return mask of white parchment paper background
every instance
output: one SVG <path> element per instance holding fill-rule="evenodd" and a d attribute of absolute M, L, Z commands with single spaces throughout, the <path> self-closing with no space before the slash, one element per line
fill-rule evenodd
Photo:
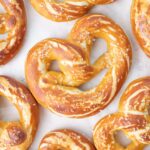
<path fill-rule="evenodd" d="M 100 113 L 92 117 L 84 119 L 71 119 L 58 116 L 40 107 L 40 118 L 39 127 L 34 141 L 30 149 L 31 150 L 37 150 L 39 144 L 41 139 L 47 132 L 55 129 L 64 128 L 68 128 L 73 129 L 81 133 L 90 138 L 92 138 L 92 131 L 94 126 L 99 119 L 106 115 L 117 111 L 118 104 L 120 97 L 125 89 L 129 82 L 139 77 L 150 76 L 150 58 L 146 57 L 145 55 L 136 42 L 131 30 L 130 19 L 130 12 L 131 0 L 118 0 L 112 4 L 100 6 L 96 6 L 88 13 L 101 13 L 106 15 L 113 19 L 117 23 L 122 27 L 128 36 L 132 44 L 133 50 L 133 63 L 130 72 L 126 81 L 121 90 L 111 104 L 104 110 Z M 75 22 L 75 21 L 64 23 L 58 23 L 50 21 L 40 16 L 32 7 L 29 2 L 29 0 L 25 0 L 25 4 L 26 8 L 28 25 L 27 26 L 27 31 L 24 43 L 19 53 L 11 62 L 4 66 L 0 66 L 0 74 L 7 75 L 16 79 L 26 84 L 25 82 L 24 69 L 24 65 L 27 54 L 31 47 L 35 45 L 38 42 L 46 38 L 54 37 L 57 38 L 66 38 L 71 29 Z M 14 107 L 6 102 L 2 101 L 0 104 L 0 119 L 7 120 L 15 120 L 19 118 L 18 114 Z M 93 60 L 103 52 L 105 51 L 106 47 L 106 43 L 102 40 L 97 40 L 93 47 L 91 58 Z M 98 76 L 94 79 L 82 87 L 83 89 L 87 89 L 96 85 L 101 79 L 104 73 Z"/>

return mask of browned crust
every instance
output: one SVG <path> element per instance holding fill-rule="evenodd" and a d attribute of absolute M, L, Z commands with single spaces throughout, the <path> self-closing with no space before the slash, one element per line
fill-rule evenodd
<path fill-rule="evenodd" d="M 131 20 L 133 32 L 138 42 L 142 48 L 146 55 L 150 57 L 150 1 L 148 0 L 133 0 L 131 10 Z"/>
<path fill-rule="evenodd" d="M 70 0 L 66 0 L 63 2 L 58 2 L 54 0 L 50 2 L 51 1 L 43 0 L 30 0 L 30 1 L 32 5 L 38 13 L 47 18 L 51 20 L 59 22 L 70 21 L 78 18 L 82 16 L 87 13 L 87 11 L 93 7 L 94 5 L 101 4 L 105 4 L 110 3 L 116 0 L 76 0 L 78 1 Z"/>
<path fill-rule="evenodd" d="M 62 129 L 58 130 L 52 131 L 45 135 L 41 141 L 40 145 L 39 146 L 39 150 L 46 150 L 44 149 L 51 150 L 64 149 L 68 149 L 72 150 L 77 149 L 77 146 L 79 149 L 88 150 L 95 150 L 95 148 L 91 142 L 86 138 L 82 135 L 81 134 L 69 129 Z"/>
<path fill-rule="evenodd" d="M 150 125 L 149 127 L 150 119 L 149 115 L 150 103 L 149 99 L 150 97 L 150 77 L 145 77 L 135 80 L 129 84 L 122 96 L 119 105 L 119 112 L 109 115 L 105 117 L 98 122 L 95 127 L 93 136 L 95 145 L 98 150 L 102 150 L 106 149 L 107 150 L 111 149 L 112 150 L 121 150 L 125 148 L 119 144 L 115 139 L 115 132 L 119 130 L 123 131 L 131 141 L 131 142 L 126 148 L 126 149 L 131 150 L 143 150 L 145 146 L 150 144 Z"/>
<path fill-rule="evenodd" d="M 22 0 L 14 0 L 11 2 L 7 0 L 0 0 L 1 5 L 2 4 L 6 11 L 6 14 L 0 14 L 0 22 L 1 26 L 3 23 L 4 25 L 0 30 L 1 33 L 6 33 L 6 31 L 8 35 L 6 39 L 0 40 L 0 65 L 3 65 L 7 63 L 16 55 L 20 48 L 22 44 L 24 37 L 26 29 L 26 16 L 25 11 L 24 4 Z"/>
<path fill-rule="evenodd" d="M 11 150 L 20 149 L 27 149 L 32 143 L 34 139 L 36 132 L 38 124 L 38 106 L 35 100 L 27 88 L 21 83 L 9 77 L 5 76 L 0 76 L 0 95 L 5 96 L 17 109 L 19 113 L 20 117 L 20 121 L 12 122 L 4 122 L 0 121 L 0 130 L 1 128 L 0 137 L 0 149 L 7 149 Z"/>
<path fill-rule="evenodd" d="M 41 105 L 50 110 L 60 115 L 69 117 L 80 118 L 91 116 L 104 109 L 113 99 L 121 87 L 127 75 L 130 68 L 132 56 L 132 52 L 129 40 L 121 28 L 117 25 L 110 19 L 104 15 L 96 14 L 92 14 L 84 17 L 77 22 L 69 35 L 67 40 L 57 39 L 47 39 L 40 42 L 33 47 L 30 51 L 27 58 L 25 67 L 26 79 L 30 89 L 34 96 Z M 94 64 L 90 64 L 90 60 L 89 53 L 91 50 L 92 45 L 95 38 L 104 38 L 108 43 L 108 48 L 107 52 L 100 56 Z M 85 91 L 81 91 L 76 87 L 85 83 L 91 79 L 95 76 L 105 68 L 109 69 L 106 74 L 99 84 L 95 87 L 89 90 Z M 62 72 L 62 73 L 59 72 L 49 71 L 50 62 L 54 60 L 58 61 L 59 66 Z"/>

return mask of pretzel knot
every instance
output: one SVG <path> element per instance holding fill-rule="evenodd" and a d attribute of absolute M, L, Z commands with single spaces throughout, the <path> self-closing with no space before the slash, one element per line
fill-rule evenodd
<path fill-rule="evenodd" d="M 130 150 L 143 150 L 144 147 L 148 144 L 150 144 L 150 119 L 149 115 L 150 105 L 150 77 L 146 77 L 134 81 L 128 86 L 121 98 L 119 106 L 119 112 L 116 113 L 105 117 L 97 123 L 97 124 L 94 131 L 94 139 L 95 145 L 98 150 L 121 150 L 125 149 Z M 115 140 L 114 133 L 119 130 L 122 130 L 128 137 L 132 141 L 127 147 L 123 147 L 118 143 Z"/>
<path fill-rule="evenodd" d="M 148 0 L 133 0 L 133 2 L 131 10 L 131 19 L 133 31 L 140 45 L 143 49 L 146 54 L 150 57 L 150 1 Z"/>
<path fill-rule="evenodd" d="M 6 12 L 2 14 L 0 14 L 0 34 L 8 33 L 7 34 L 7 38 L 5 39 L 1 39 L 0 42 L 0 65 L 5 64 L 11 59 L 15 56 L 19 49 L 23 40 L 26 28 L 26 17 L 25 12 L 24 5 L 22 0 L 0 0 L 0 2 L 4 8 L 5 8 Z"/>
<path fill-rule="evenodd" d="M 82 16 L 87 13 L 87 11 L 93 7 L 95 5 L 102 4 L 106 4 L 116 1 L 114 0 L 30 0 L 30 1 L 32 5 L 37 11 L 39 13 L 43 16 L 51 20 L 60 22 L 63 21 L 68 21 L 76 19 Z"/>
<path fill-rule="evenodd" d="M 25 86 L 17 81 L 8 77 L 4 76 L 0 76 L 0 94 L 1 96 L 5 96 L 17 109 L 19 113 L 20 117 L 20 121 L 14 121 L 8 122 L 4 121 L 0 121 L 0 149 L 3 150 L 11 150 L 24 149 L 28 149 L 32 142 L 34 138 L 36 130 L 37 130 L 38 118 L 38 107 L 36 102 L 33 97 Z"/>
<path fill-rule="evenodd" d="M 29 87 L 33 94 L 36 98 L 39 103 L 46 108 L 60 115 L 71 117 L 80 118 L 93 115 L 103 109 L 111 102 L 113 98 L 117 93 L 124 81 L 128 73 L 130 67 L 131 55 L 131 47 L 128 39 L 122 29 L 111 20 L 105 16 L 97 14 L 88 15 L 79 20 L 74 26 L 67 40 L 55 39 L 47 39 L 39 43 L 32 48 L 29 53 L 26 62 L 26 77 Z M 90 64 L 90 52 L 93 42 L 95 38 L 103 38 L 107 41 L 108 49 L 106 53 L 105 53 L 96 60 L 94 64 Z M 95 87 L 89 90 L 85 91 L 80 91 L 77 87 L 84 83 L 85 83 L 95 76 L 105 68 L 108 70 L 106 74 L 100 83 Z M 62 72 L 50 71 L 49 70 L 50 65 L 53 60 L 57 60 L 61 71 Z"/>
<path fill-rule="evenodd" d="M 45 149 L 54 150 L 63 149 L 76 150 L 74 149 L 81 150 L 95 150 L 94 146 L 91 143 L 91 142 L 82 135 L 74 131 L 67 129 L 62 129 L 60 130 L 56 130 L 49 133 L 45 135 L 41 142 L 39 146 L 39 150 L 47 150 Z"/>

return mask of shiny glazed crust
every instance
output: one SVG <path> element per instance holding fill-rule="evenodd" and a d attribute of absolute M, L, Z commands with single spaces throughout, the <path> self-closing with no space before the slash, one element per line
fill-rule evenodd
<path fill-rule="evenodd" d="M 32 143 L 37 129 L 38 121 L 38 107 L 36 102 L 33 97 L 25 86 L 17 81 L 9 77 L 4 76 L 0 76 L 0 94 L 1 96 L 5 96 L 17 109 L 19 113 L 20 117 L 20 121 L 11 121 L 13 122 L 0 121 L 0 150 L 25 150 L 29 148 L 29 147 Z"/>
<path fill-rule="evenodd" d="M 95 5 L 100 4 L 105 4 L 110 3 L 116 0 L 63 0 L 63 2 L 60 2 L 56 0 L 30 0 L 30 1 L 32 5 L 37 11 L 39 13 L 43 16 L 51 20 L 60 22 L 73 20 L 78 18 L 84 15 L 90 9 Z"/>
<path fill-rule="evenodd" d="M 7 33 L 7 37 L 5 39 L 1 39 L 0 42 L 0 65 L 6 64 L 9 61 L 14 57 L 20 48 L 21 45 L 23 40 L 26 29 L 26 19 L 25 10 L 23 2 L 23 0 L 0 0 L 0 2 L 5 9 L 6 11 L 6 13 L 1 13 L 0 16 L 0 34 L 2 34 Z"/>
<path fill-rule="evenodd" d="M 130 83 L 121 98 L 119 106 L 119 112 L 107 116 L 100 120 L 95 127 L 93 136 L 95 145 L 97 149 L 98 150 L 125 150 L 123 149 L 130 150 L 143 150 L 146 145 L 150 144 L 150 91 L 150 77 L 145 77 L 136 80 Z M 126 147 L 121 146 L 115 139 L 115 132 L 117 131 L 120 130 L 124 132 L 131 141 L 131 143 Z"/>
<path fill-rule="evenodd" d="M 136 37 L 136 38 L 140 45 L 143 49 L 146 55 L 150 57 L 150 0 L 133 0 L 133 2 L 131 10 L 131 20 L 133 31 Z"/>
<path fill-rule="evenodd" d="M 31 91 L 39 103 L 44 107 L 60 115 L 69 117 L 80 118 L 91 116 L 104 109 L 113 99 L 121 87 L 128 73 L 130 67 L 132 54 L 131 49 L 130 43 L 127 37 L 121 28 L 108 18 L 106 16 L 98 14 L 91 14 L 93 15 L 88 15 L 77 21 L 69 35 L 67 40 L 57 39 L 47 39 L 40 42 L 33 47 L 30 51 L 27 58 L 25 67 L 26 77 L 27 82 Z M 90 62 L 90 53 L 93 42 L 97 38 L 102 38 L 106 40 L 108 44 L 108 51 L 101 56 L 92 64 Z M 77 87 L 85 83 L 91 79 L 99 73 L 105 69 L 109 70 L 107 72 L 99 84 L 95 87 L 89 90 L 85 91 L 80 91 Z M 51 71 L 49 69 L 51 62 L 57 60 L 61 72 Z"/>
<path fill-rule="evenodd" d="M 60 149 L 67 150 L 95 150 L 94 146 L 91 143 L 91 142 L 82 135 L 74 131 L 66 129 L 63 129 L 59 130 L 53 131 L 45 135 L 45 136 L 42 140 L 39 146 L 39 150 L 56 150 Z"/>

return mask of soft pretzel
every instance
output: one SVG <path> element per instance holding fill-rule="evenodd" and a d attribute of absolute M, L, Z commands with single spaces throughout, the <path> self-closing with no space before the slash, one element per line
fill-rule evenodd
<path fill-rule="evenodd" d="M 97 149 L 98 150 L 122 150 L 126 149 L 127 150 L 143 150 L 146 145 L 150 143 L 150 118 L 149 114 L 150 106 L 150 77 L 145 77 L 134 81 L 128 86 L 123 95 L 121 98 L 119 106 L 119 112 L 109 115 L 105 117 L 97 123 L 97 124 L 94 131 L 94 142 Z M 115 132 L 119 130 L 121 130 L 129 137 L 127 138 L 131 139 L 131 143 L 126 147 L 121 146 L 120 144 L 116 142 L 115 137 Z"/>
<path fill-rule="evenodd" d="M 0 121 L 0 150 L 26 150 L 31 144 L 33 140 L 37 129 L 38 119 L 38 109 L 37 104 L 33 97 L 25 86 L 17 81 L 8 77 L 4 76 L 0 76 L 0 94 L 1 96 L 5 96 L 12 104 L 14 104 L 18 111 L 20 116 L 20 121 L 14 121 L 8 122 L 4 121 Z"/>
<path fill-rule="evenodd" d="M 57 39 L 47 39 L 40 42 L 33 47 L 30 51 L 27 58 L 26 63 L 26 79 L 30 89 L 37 100 L 41 105 L 56 113 L 60 115 L 71 117 L 80 118 L 93 115 L 103 109 L 111 102 L 113 98 L 121 87 L 128 73 L 130 66 L 132 53 L 130 44 L 127 37 L 121 28 L 108 18 L 106 16 L 98 14 L 92 14 L 84 17 L 78 21 L 73 28 L 67 40 Z M 108 45 L 108 49 L 106 53 L 105 53 L 96 60 L 94 64 L 90 64 L 90 53 L 94 38 L 103 38 L 107 41 Z M 106 74 L 100 83 L 95 87 L 91 89 L 86 91 L 81 91 L 76 87 L 86 82 L 95 76 L 105 68 L 109 69 Z M 54 59 L 58 61 L 61 72 L 49 71 L 49 66 Z"/>
<path fill-rule="evenodd" d="M 5 64 L 9 61 L 15 56 L 19 49 L 23 40 L 26 28 L 26 17 L 25 12 L 24 5 L 22 0 L 0 0 L 1 5 L 2 4 L 6 11 L 6 13 L 0 14 L 0 34 L 8 33 L 7 34 L 7 38 L 5 39 L 1 39 L 0 42 L 0 65 Z"/>
<path fill-rule="evenodd" d="M 67 150 L 95 150 L 94 145 L 93 147 L 93 143 L 92 145 L 91 142 L 82 135 L 74 131 L 66 129 L 63 129 L 59 130 L 53 131 L 44 136 L 44 137 L 41 142 L 39 146 L 39 150 L 56 150 L 60 149 Z"/>
<path fill-rule="evenodd" d="M 150 57 L 150 0 L 133 0 L 133 2 L 131 12 L 131 19 L 133 31 L 139 43 L 143 49 L 146 54 Z"/>
<path fill-rule="evenodd" d="M 32 5 L 37 11 L 39 13 L 43 16 L 51 20 L 60 22 L 63 21 L 69 21 L 78 18 L 82 16 L 91 8 L 95 5 L 100 4 L 105 4 L 110 3 L 116 0 L 65 0 L 61 2 L 56 0 L 30 0 L 30 1 Z"/>

